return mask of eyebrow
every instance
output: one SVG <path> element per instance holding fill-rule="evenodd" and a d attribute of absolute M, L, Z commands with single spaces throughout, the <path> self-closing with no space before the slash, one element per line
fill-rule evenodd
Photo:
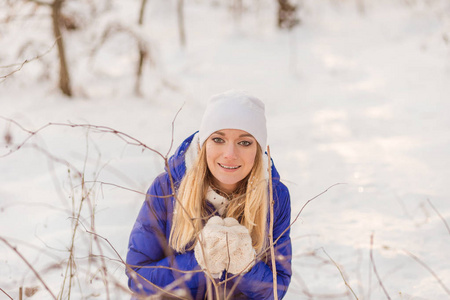
<path fill-rule="evenodd" d="M 247 133 L 239 135 L 240 139 L 242 137 L 249 137 L 254 138 L 253 135 L 249 134 L 250 133 Z M 220 131 L 217 131 L 213 133 L 218 134 L 222 136 L 226 136 L 224 135 L 226 134 Z"/>

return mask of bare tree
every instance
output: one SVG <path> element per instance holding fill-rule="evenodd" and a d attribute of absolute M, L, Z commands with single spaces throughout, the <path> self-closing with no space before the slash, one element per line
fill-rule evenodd
<path fill-rule="evenodd" d="M 362 14 L 364 14 L 366 10 L 364 0 L 356 0 L 356 4 L 358 11 Z"/>
<path fill-rule="evenodd" d="M 239 21 L 241 19 L 244 8 L 244 6 L 242 0 L 232 0 L 231 8 L 232 10 L 235 21 Z"/>
<path fill-rule="evenodd" d="M 178 21 L 179 35 L 181 47 L 183 47 L 183 49 L 186 45 L 186 37 L 184 21 L 184 0 L 178 0 L 177 3 L 177 11 Z"/>
<path fill-rule="evenodd" d="M 280 28 L 284 28 L 291 29 L 300 23 L 300 20 L 296 14 L 298 6 L 293 4 L 291 4 L 289 0 L 278 0 L 279 7 L 278 10 L 278 27 Z"/>
<path fill-rule="evenodd" d="M 127 26 L 120 22 L 114 22 L 108 24 L 105 28 L 101 36 L 97 45 L 93 48 L 93 53 L 97 52 L 103 45 L 109 39 L 120 33 L 125 34 L 135 40 L 139 54 L 139 56 L 136 73 L 136 79 L 134 89 L 136 95 L 140 96 L 142 95 L 141 88 L 141 82 L 144 63 L 148 60 L 151 66 L 155 65 L 154 61 L 152 58 L 148 41 L 142 36 L 135 26 Z M 141 4 L 141 11 L 145 4 L 142 6 Z M 139 23 L 141 19 L 140 17 Z"/>
<path fill-rule="evenodd" d="M 141 88 L 141 83 L 143 67 L 144 62 L 146 59 L 148 55 L 148 51 L 146 51 L 146 47 L 141 47 L 140 45 L 139 50 L 139 58 L 137 70 L 136 75 L 135 92 L 138 96 L 142 95 Z M 142 0 L 140 8 L 139 15 L 138 25 L 142 27 L 144 20 L 144 14 L 147 2 L 147 0 Z"/>
<path fill-rule="evenodd" d="M 60 26 L 61 10 L 62 5 L 65 0 L 54 0 L 51 5 L 52 11 L 52 17 L 53 31 L 54 35 L 57 40 L 57 45 L 59 57 L 59 68 L 60 66 L 59 75 L 59 87 L 64 94 L 70 97 L 72 96 L 71 84 L 66 56 L 66 53 L 61 28 Z"/>
<path fill-rule="evenodd" d="M 38 0 L 27 0 L 27 1 L 35 3 L 41 6 L 48 6 L 51 10 L 52 24 L 53 34 L 56 40 L 57 47 L 58 51 L 59 61 L 59 87 L 62 92 L 69 97 L 73 96 L 72 95 L 71 83 L 65 49 L 63 36 L 61 27 L 63 23 L 62 18 L 61 10 L 65 0 L 53 0 L 53 2 L 45 2 Z"/>

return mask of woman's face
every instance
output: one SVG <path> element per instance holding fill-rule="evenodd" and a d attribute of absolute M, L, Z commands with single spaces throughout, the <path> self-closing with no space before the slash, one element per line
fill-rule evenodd
<path fill-rule="evenodd" d="M 249 174 L 254 164 L 257 150 L 257 142 L 253 136 L 245 131 L 234 129 L 224 129 L 214 132 L 206 141 L 206 154 L 208 167 L 213 176 L 213 184 L 225 192 L 230 193 L 236 189 L 238 183 Z"/>

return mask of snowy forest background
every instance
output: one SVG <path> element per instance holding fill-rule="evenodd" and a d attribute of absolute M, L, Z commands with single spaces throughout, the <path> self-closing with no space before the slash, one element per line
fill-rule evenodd
<path fill-rule="evenodd" d="M 271 154 L 283 180 L 291 192 L 293 225 L 291 234 L 294 249 L 292 282 L 286 299 L 450 299 L 450 155 L 450 0 L 305 0 L 289 1 L 261 0 L 131 0 L 0 0 L 0 299 L 104 299 L 129 299 L 123 262 L 127 250 L 128 236 L 149 184 L 164 168 L 164 155 L 171 153 L 185 137 L 197 130 L 208 97 L 229 89 L 244 89 L 266 101 Z M 286 5 L 281 21 L 278 13 L 281 4 Z"/>

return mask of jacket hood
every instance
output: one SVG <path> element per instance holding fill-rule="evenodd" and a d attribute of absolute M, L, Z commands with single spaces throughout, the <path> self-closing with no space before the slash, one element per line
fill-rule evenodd
<path fill-rule="evenodd" d="M 185 139 L 177 149 L 173 155 L 169 159 L 168 164 L 170 171 L 172 177 L 177 187 L 186 173 L 187 168 L 186 165 L 190 166 L 196 158 L 197 152 L 195 148 L 196 144 L 198 144 L 198 131 L 193 134 Z M 271 161 L 272 182 L 274 183 L 280 181 L 280 176 L 272 160 Z M 267 155 L 265 152 L 264 157 L 267 165 Z M 166 171 L 168 171 L 167 168 L 166 166 Z"/>

